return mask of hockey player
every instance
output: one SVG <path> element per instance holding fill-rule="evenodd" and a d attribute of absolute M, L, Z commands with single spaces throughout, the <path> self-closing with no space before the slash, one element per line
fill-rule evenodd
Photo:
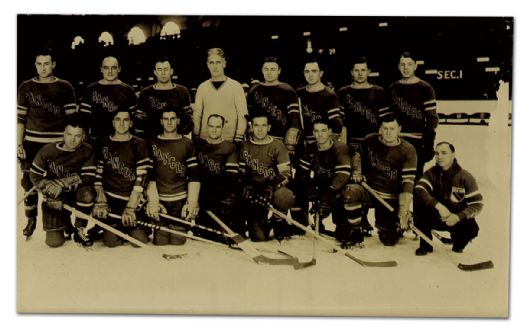
<path fill-rule="evenodd" d="M 434 155 L 434 142 L 436 134 L 435 130 L 438 124 L 438 118 L 436 110 L 436 99 L 434 90 L 430 84 L 416 76 L 415 73 L 417 66 L 416 60 L 408 51 L 401 55 L 398 67 L 402 77 L 401 79 L 391 84 L 388 90 L 390 101 L 390 108 L 399 117 L 402 128 L 401 135 L 413 145 L 417 154 L 417 168 L 416 181 L 418 181 L 423 173 L 424 164 L 432 159 Z"/>
<path fill-rule="evenodd" d="M 299 160 L 299 166 L 296 173 L 295 180 L 302 185 L 303 192 L 306 197 L 298 196 L 301 207 L 308 207 L 309 200 L 314 203 L 313 211 L 319 214 L 320 220 L 320 228 L 324 230 L 321 222 L 332 213 L 332 220 L 336 226 L 335 237 L 345 245 L 357 244 L 363 242 L 363 238 L 360 227 L 361 223 L 361 216 L 352 217 L 344 207 L 345 196 L 344 189 L 351 176 L 351 163 L 349 149 L 345 143 L 339 141 L 335 142 L 331 139 L 332 131 L 327 120 L 319 119 L 313 124 L 313 131 L 316 141 L 307 145 L 304 153 Z M 302 217 L 295 215 L 295 219 L 300 218 L 302 222 L 306 224 L 307 214 L 307 209 L 302 208 Z M 353 226 L 348 227 L 344 224 L 348 223 Z M 315 173 L 312 179 L 310 173 Z"/>
<path fill-rule="evenodd" d="M 291 169 L 288 150 L 283 143 L 268 135 L 270 128 L 268 117 L 264 114 L 257 115 L 253 114 L 251 119 L 253 136 L 249 141 L 244 142 L 239 155 L 239 166 L 242 173 L 244 187 L 243 191 L 244 203 L 240 205 L 240 214 L 247 223 L 248 233 L 252 241 L 269 241 L 270 231 L 274 228 L 275 237 L 280 240 L 286 236 L 287 223 L 276 217 L 272 222 L 267 221 L 268 213 L 267 208 L 253 204 L 246 199 L 251 196 L 261 195 L 271 202 L 276 209 L 286 213 L 294 202 L 294 196 L 291 190 L 286 188 L 291 174 Z"/>
<path fill-rule="evenodd" d="M 168 58 L 162 57 L 155 61 L 154 74 L 157 79 L 155 84 L 145 87 L 139 95 L 136 116 L 137 125 L 134 129 L 136 134 L 145 137 L 155 137 L 163 132 L 163 127 L 159 124 L 163 109 L 173 109 L 171 108 L 181 109 L 180 120 L 181 127 L 178 128 L 178 132 L 183 135 L 187 135 L 192 132 L 193 124 L 192 112 L 190 107 L 191 103 L 190 95 L 188 90 L 185 86 L 178 84 L 172 82 L 172 76 L 174 71 Z"/>
<path fill-rule="evenodd" d="M 342 132 L 343 124 L 338 98 L 334 91 L 322 83 L 321 80 L 323 73 L 318 62 L 314 59 L 310 59 L 305 64 L 304 71 L 304 75 L 308 85 L 297 90 L 297 94 L 301 102 L 301 110 L 303 118 L 303 133 L 304 139 L 307 144 L 315 141 L 313 133 L 313 125 L 317 120 L 321 119 L 321 121 L 328 120 L 332 130 L 332 137 L 334 141 L 338 140 Z"/>
<path fill-rule="evenodd" d="M 371 207 L 375 207 L 375 223 L 380 241 L 386 246 L 392 246 L 396 244 L 404 231 L 408 229 L 410 217 L 410 207 L 417 163 L 417 158 L 414 147 L 405 140 L 399 137 L 401 127 L 394 114 L 391 113 L 381 118 L 379 134 L 375 134 L 367 136 L 361 146 L 361 164 L 353 164 L 352 180 L 356 183 L 347 185 L 345 196 L 346 201 L 345 206 L 349 214 L 349 220 L 356 220 L 362 216 L 363 210 Z M 383 206 L 372 198 L 359 183 L 365 181 L 376 193 L 393 207 L 396 212 L 390 212 Z"/>
<path fill-rule="evenodd" d="M 24 236 L 31 236 L 36 226 L 38 199 L 37 191 L 31 190 L 33 185 L 30 179 L 29 171 L 34 158 L 39 150 L 48 143 L 55 143 L 63 140 L 63 134 L 66 118 L 76 112 L 76 102 L 74 90 L 70 83 L 53 75 L 53 71 L 56 66 L 56 62 L 50 50 L 46 49 L 36 53 L 35 60 L 35 65 L 38 76 L 22 83 L 18 90 L 17 113 L 17 137 L 18 141 L 17 156 L 20 162 L 23 174 L 21 184 L 26 194 L 24 201 L 27 224 L 23 231 Z"/>
<path fill-rule="evenodd" d="M 143 190 L 146 186 L 148 179 L 148 172 L 151 167 L 150 159 L 145 141 L 131 134 L 132 118 L 129 110 L 121 109 L 112 113 L 114 117 L 112 123 L 114 130 L 114 134 L 104 138 L 98 143 L 99 151 L 97 157 L 96 182 L 95 181 L 96 199 L 92 214 L 95 218 L 104 219 L 111 226 L 128 234 L 134 238 L 144 243 L 148 242 L 148 237 L 144 230 L 137 226 L 137 216 L 136 211 L 143 195 Z M 109 247 L 115 247 L 124 244 L 123 239 L 108 231 L 103 231 L 103 243 Z"/>
<path fill-rule="evenodd" d="M 242 223 L 235 221 L 234 205 L 237 199 L 236 192 L 238 189 L 238 155 L 234 144 L 222 138 L 222 130 L 225 120 L 221 115 L 213 114 L 208 117 L 208 138 L 205 140 L 200 140 L 196 148 L 198 158 L 201 184 L 200 201 L 200 207 L 204 210 L 210 210 L 216 214 L 227 223 L 234 232 L 244 235 L 246 230 Z M 199 216 L 197 223 L 203 225 L 211 227 L 215 223 L 210 220 L 208 215 L 204 213 Z M 210 237 L 214 234 L 197 230 L 202 237 Z M 223 241 L 220 237 L 215 240 Z"/>
<path fill-rule="evenodd" d="M 194 126 L 193 131 L 194 139 L 205 139 L 208 137 L 207 128 L 207 120 L 210 114 L 217 114 L 223 116 L 226 120 L 223 130 L 223 136 L 224 140 L 240 142 L 243 141 L 245 132 L 247 128 L 247 122 L 246 118 L 248 114 L 245 94 L 243 89 L 239 82 L 230 78 L 225 75 L 226 60 L 223 50 L 219 48 L 212 48 L 207 53 L 207 65 L 212 77 L 200 84 L 197 90 L 194 104 L 192 105 Z"/>
<path fill-rule="evenodd" d="M 52 248 L 61 246 L 65 241 L 64 230 L 68 235 L 73 234 L 74 241 L 84 246 L 92 246 L 92 241 L 84 234 L 84 229 L 87 225 L 87 220 L 77 217 L 75 223 L 76 228 L 71 225 L 70 212 L 62 209 L 64 203 L 74 206 L 83 213 L 89 214 L 94 203 L 95 193 L 93 187 L 96 169 L 95 160 L 95 155 L 93 147 L 84 141 L 86 135 L 77 118 L 67 120 L 63 136 L 63 142 L 46 144 L 37 154 L 30 169 L 30 178 L 33 183 L 42 193 L 45 199 L 42 205 L 42 212 L 43 228 L 46 233 L 45 243 Z"/>
<path fill-rule="evenodd" d="M 379 118 L 389 112 L 389 108 L 386 105 L 386 96 L 382 87 L 368 83 L 368 78 L 371 72 L 366 57 L 360 57 L 354 61 L 350 72 L 352 76 L 352 84 L 339 89 L 337 93 L 344 117 L 344 123 L 347 129 L 347 141 L 354 160 L 359 160 L 360 156 L 359 151 L 359 147 L 365 136 L 373 133 L 377 133 L 379 129 Z M 372 227 L 369 223 L 365 213 L 362 217 L 362 225 L 363 233 L 369 237 Z"/>
<path fill-rule="evenodd" d="M 474 217 L 481 212 L 483 205 L 483 199 L 475 179 L 469 172 L 461 168 L 456 159 L 454 146 L 448 142 L 441 142 L 436 145 L 435 157 L 436 165 L 429 169 L 416 184 L 414 192 L 414 219 L 416 227 L 431 239 L 431 229 L 446 230 L 450 232 L 453 243 L 452 251 L 461 253 L 469 242 L 478 235 L 479 228 Z M 434 250 L 430 245 L 421 239 L 419 247 L 416 251 L 416 255 L 422 256 Z"/>
<path fill-rule="evenodd" d="M 102 60 L 101 71 L 103 78 L 97 82 L 93 83 L 86 87 L 80 104 L 79 111 L 83 118 L 84 123 L 89 127 L 89 139 L 96 148 L 100 140 L 109 135 L 113 134 L 113 129 L 110 124 L 118 111 L 124 111 L 129 110 L 133 115 L 136 110 L 137 98 L 133 88 L 129 85 L 121 81 L 118 77 L 121 71 L 121 67 L 117 59 L 112 56 L 107 56 Z"/>
<path fill-rule="evenodd" d="M 262 71 L 264 78 L 264 82 L 257 84 L 252 87 L 247 95 L 248 107 L 250 113 L 259 114 L 265 114 L 269 116 L 271 121 L 271 128 L 269 135 L 275 138 L 283 141 L 290 153 L 294 153 L 298 142 L 301 130 L 301 125 L 300 114 L 296 92 L 289 84 L 278 81 L 281 69 L 277 58 L 269 57 L 264 60 Z"/>
<path fill-rule="evenodd" d="M 148 200 L 146 208 L 146 214 L 161 225 L 164 225 L 178 231 L 187 232 L 188 228 L 183 224 L 179 225 L 173 224 L 168 220 L 163 220 L 159 214 L 164 213 L 176 217 L 181 217 L 194 222 L 199 210 L 199 201 L 200 183 L 198 177 L 198 164 L 195 149 L 191 140 L 176 132 L 180 122 L 179 115 L 181 110 L 173 109 L 163 109 L 160 122 L 163 127 L 163 133 L 149 140 L 149 145 L 153 166 L 148 187 L 146 192 Z M 154 230 L 153 242 L 156 245 L 183 245 L 186 241 L 186 237 L 172 234 L 162 230 Z"/>

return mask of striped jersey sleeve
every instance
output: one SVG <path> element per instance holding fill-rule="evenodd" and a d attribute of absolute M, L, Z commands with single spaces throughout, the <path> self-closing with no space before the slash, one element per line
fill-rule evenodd
<path fill-rule="evenodd" d="M 403 150 L 403 158 L 404 158 L 402 166 L 401 174 L 402 182 L 401 181 L 402 187 L 401 192 L 405 192 L 412 193 L 414 188 L 415 183 L 415 179 L 417 171 L 417 155 L 414 148 L 410 143 L 407 148 Z"/>
<path fill-rule="evenodd" d="M 190 183 L 191 182 L 198 182 L 200 181 L 199 174 L 199 169 L 197 156 L 196 151 L 194 146 L 191 142 L 188 148 L 186 163 L 187 171 L 187 175 Z"/>
<path fill-rule="evenodd" d="M 460 219 L 474 218 L 477 214 L 481 212 L 483 208 L 483 197 L 479 190 L 477 183 L 474 177 L 468 172 L 464 172 L 464 179 L 465 193 L 464 200 L 466 204 L 466 208 L 461 211 L 457 214 Z"/>
<path fill-rule="evenodd" d="M 339 190 L 345 186 L 345 184 L 349 181 L 351 173 L 351 163 L 350 156 L 347 145 L 342 143 L 336 143 L 334 147 L 335 148 L 336 158 L 337 162 L 334 168 L 334 176 L 331 185 L 334 189 Z"/>
<path fill-rule="evenodd" d="M 148 148 L 144 140 L 136 140 L 135 145 L 136 143 L 136 153 L 137 157 L 136 170 L 136 179 L 134 183 L 133 190 L 142 193 L 146 187 L 148 183 L 148 173 L 152 166 L 152 161 L 149 156 Z"/>

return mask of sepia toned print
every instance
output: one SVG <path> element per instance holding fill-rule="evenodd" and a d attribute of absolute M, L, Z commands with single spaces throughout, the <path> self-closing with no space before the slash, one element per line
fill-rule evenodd
<path fill-rule="evenodd" d="M 18 15 L 18 128 L 17 285 L 17 308 L 19 313 L 121 313 L 144 314 L 446 317 L 507 317 L 509 310 L 512 65 L 513 18 L 496 17 L 335 17 L 127 15 Z M 51 19 L 54 25 L 40 24 Z"/>

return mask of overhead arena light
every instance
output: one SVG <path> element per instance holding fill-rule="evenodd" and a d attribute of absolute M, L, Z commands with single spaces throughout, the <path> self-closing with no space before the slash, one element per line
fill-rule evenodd
<path fill-rule="evenodd" d="M 73 49 L 73 50 L 78 46 L 85 43 L 84 39 L 80 36 L 76 36 L 73 41 L 71 45 L 71 49 Z"/>
<path fill-rule="evenodd" d="M 112 34 L 106 31 L 105 31 L 101 33 L 98 39 L 99 44 L 100 43 L 103 43 L 103 46 L 106 47 L 110 45 L 114 45 L 114 40 Z"/>
<path fill-rule="evenodd" d="M 490 60 L 490 58 L 488 57 L 478 57 L 477 56 L 476 61 L 480 63 L 483 62 L 489 62 Z"/>
<path fill-rule="evenodd" d="M 429 75 L 433 75 L 438 73 L 438 70 L 436 69 L 427 69 L 426 71 L 425 69 L 425 74 Z"/>
<path fill-rule="evenodd" d="M 303 36 L 310 36 L 311 34 L 311 32 L 309 31 L 305 31 L 304 33 L 303 31 Z"/>
<path fill-rule="evenodd" d="M 181 37 L 181 33 L 179 25 L 173 21 L 168 21 L 168 22 L 164 24 L 163 28 L 161 29 L 160 38 L 161 39 L 163 40 L 169 38 L 167 37 L 175 38 L 179 38 Z"/>
<path fill-rule="evenodd" d="M 271 38 L 272 40 L 276 40 L 279 39 L 279 36 L 277 35 L 272 35 Z"/>
<path fill-rule="evenodd" d="M 348 27 L 340 27 L 339 30 L 340 32 L 344 32 L 348 31 Z"/>
<path fill-rule="evenodd" d="M 146 37 L 144 31 L 139 27 L 134 25 L 128 33 L 127 38 L 129 45 L 138 45 L 143 43 L 146 41 Z"/>
<path fill-rule="evenodd" d="M 380 75 L 380 73 L 378 72 L 370 72 L 369 77 L 379 77 Z"/>
<path fill-rule="evenodd" d="M 387 27 L 388 25 L 388 23 L 386 22 L 381 22 L 377 25 L 380 27 Z"/>
<path fill-rule="evenodd" d="M 307 44 L 306 51 L 308 54 L 312 54 L 313 50 L 312 46 L 312 42 L 309 38 L 309 40 L 307 40 Z"/>
<path fill-rule="evenodd" d="M 425 64 L 424 60 L 417 60 L 416 63 L 418 65 L 424 65 Z"/>
<path fill-rule="evenodd" d="M 500 71 L 500 67 L 486 67 L 485 70 L 485 72 L 492 72 L 496 73 Z"/>

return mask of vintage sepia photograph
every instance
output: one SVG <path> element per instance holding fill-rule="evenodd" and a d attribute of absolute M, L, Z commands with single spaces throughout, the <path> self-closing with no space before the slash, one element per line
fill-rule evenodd
<path fill-rule="evenodd" d="M 418 16 L 184 15 L 172 12 L 158 15 L 26 14 L 16 14 L 16 311 L 21 314 L 117 314 L 342 317 L 508 318 L 510 310 L 513 64 L 514 17 Z"/>

